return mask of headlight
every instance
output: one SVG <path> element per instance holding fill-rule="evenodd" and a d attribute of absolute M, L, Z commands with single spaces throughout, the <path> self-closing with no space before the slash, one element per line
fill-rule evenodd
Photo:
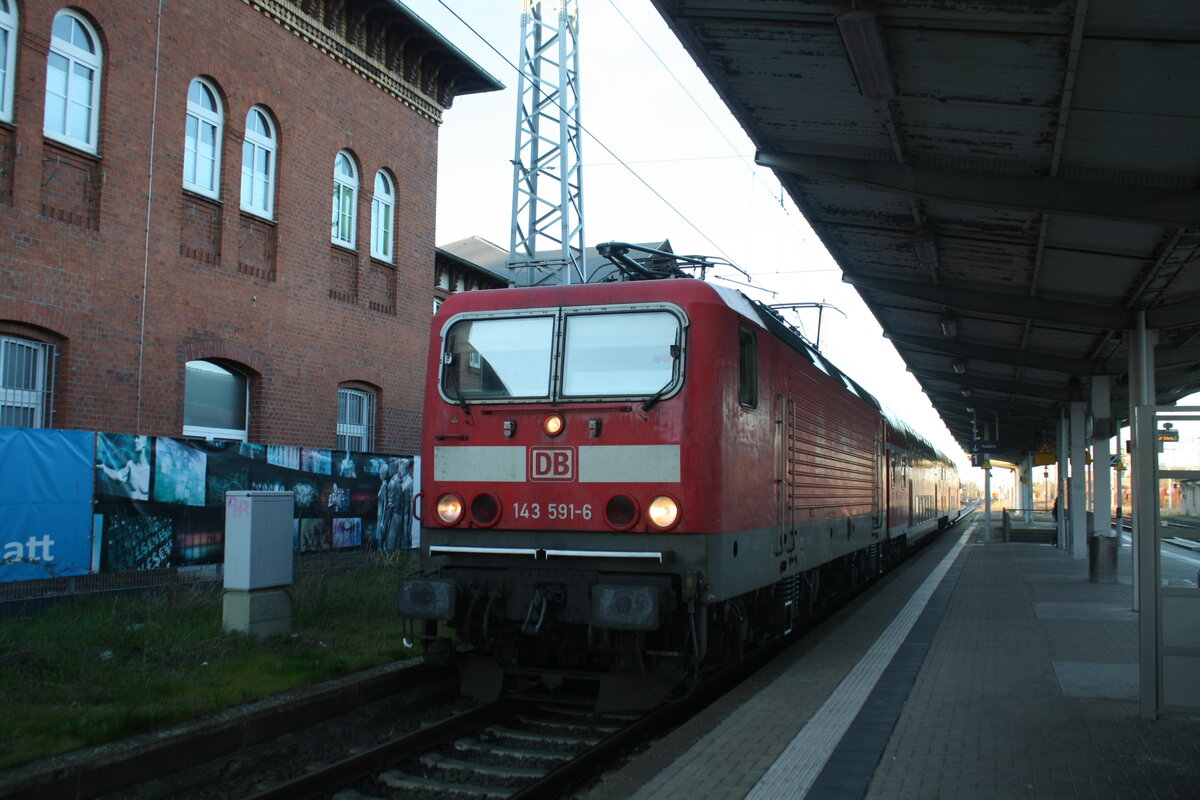
<path fill-rule="evenodd" d="M 550 436 L 556 436 L 563 431 L 564 424 L 564 420 L 562 416 L 556 413 L 547 414 L 543 421 L 542 425 L 545 433 Z"/>
<path fill-rule="evenodd" d="M 460 520 L 463 513 L 463 504 L 460 498 L 453 494 L 445 494 L 438 498 L 436 506 L 436 514 L 439 520 L 445 525 L 456 525 Z"/>
<path fill-rule="evenodd" d="M 647 508 L 647 516 L 651 524 L 660 529 L 666 529 L 675 525 L 679 518 L 679 506 L 673 498 L 666 496 L 658 496 L 651 501 Z"/>
<path fill-rule="evenodd" d="M 638 519 L 638 509 L 635 501 L 626 495 L 616 495 L 607 502 L 605 510 L 605 518 L 608 525 L 617 531 L 626 531 L 633 527 Z"/>
<path fill-rule="evenodd" d="M 490 493 L 483 493 L 476 496 L 472 501 L 470 508 L 470 516 L 475 525 L 482 527 L 489 527 L 497 523 L 500 517 L 501 505 L 498 499 Z"/>

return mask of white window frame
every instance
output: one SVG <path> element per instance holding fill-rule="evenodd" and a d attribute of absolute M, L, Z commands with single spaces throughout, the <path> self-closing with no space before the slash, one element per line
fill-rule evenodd
<path fill-rule="evenodd" d="M 339 450 L 358 452 L 369 452 L 374 450 L 377 397 L 375 393 L 358 389 L 338 388 L 338 399 L 337 445 Z"/>
<path fill-rule="evenodd" d="M 15 0 L 0 0 L 0 121 L 11 122 L 13 117 L 15 82 L 15 58 L 18 39 L 17 35 L 18 23 Z"/>
<path fill-rule="evenodd" d="M 13 336 L 0 336 L 0 410 L 11 408 L 31 410 L 33 423 L 30 427 L 37 428 L 48 427 L 53 395 L 53 357 L 56 349 L 50 344 Z M 21 363 L 15 365 L 8 361 L 14 348 L 23 351 L 19 357 Z M 17 381 L 8 381 L 18 369 Z"/>
<path fill-rule="evenodd" d="M 371 256 L 376 259 L 390 263 L 393 259 L 394 215 L 396 195 L 393 181 L 386 171 L 381 170 L 376 173 L 372 201 L 371 238 Z"/>
<path fill-rule="evenodd" d="M 61 10 L 55 16 L 50 39 L 47 61 L 46 91 L 44 117 L 44 136 L 90 153 L 96 153 L 98 149 L 98 127 L 103 59 L 97 32 L 81 15 L 69 10 Z M 62 130 L 49 117 L 51 110 L 51 87 L 55 84 L 53 62 L 56 57 L 66 62 L 65 80 L 66 86 L 63 97 Z M 53 30 L 64 18 L 79 26 L 91 41 L 94 51 L 89 51 L 56 35 Z M 80 140 L 71 134 L 74 119 L 81 112 L 73 109 L 85 108 L 88 115 L 86 137 Z M 81 69 L 91 72 L 90 85 L 87 89 L 86 104 L 80 103 L 75 91 L 82 79 L 78 74 Z"/>
<path fill-rule="evenodd" d="M 213 198 L 218 198 L 220 185 L 222 140 L 223 132 L 223 110 L 219 94 L 211 83 L 201 78 L 195 78 L 188 87 L 185 135 L 183 187 L 189 190 Z M 198 87 L 214 105 L 211 109 L 194 101 L 192 95 Z M 207 177 L 199 174 L 201 159 L 206 159 L 210 165 Z M 211 144 L 204 145 L 200 132 L 206 130 L 211 133 Z"/>
<path fill-rule="evenodd" d="M 261 106 L 253 106 L 247 114 L 243 146 L 241 173 L 241 209 L 248 213 L 270 220 L 273 214 L 273 198 L 275 191 L 276 156 L 277 148 L 275 127 L 270 115 Z M 255 130 L 255 123 L 260 119 L 266 132 Z M 265 167 L 261 162 L 265 158 Z"/>
<path fill-rule="evenodd" d="M 355 246 L 356 236 L 358 192 L 359 183 L 357 166 L 354 159 L 348 151 L 342 150 L 335 156 L 334 184 L 332 201 L 331 242 L 351 249 Z"/>
<path fill-rule="evenodd" d="M 250 398 L 251 380 L 250 376 L 233 368 L 223 366 L 207 360 L 188 361 L 185 367 L 185 397 L 187 373 L 188 368 L 210 369 L 231 374 L 243 380 L 245 391 L 245 420 L 242 428 L 223 428 L 193 425 L 186 424 L 186 416 L 182 431 L 183 438 L 201 438 L 207 440 L 247 441 L 250 411 Z"/>

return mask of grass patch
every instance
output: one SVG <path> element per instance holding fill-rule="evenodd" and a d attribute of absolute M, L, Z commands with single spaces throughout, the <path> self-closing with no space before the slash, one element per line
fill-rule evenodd
<path fill-rule="evenodd" d="M 291 588 L 293 620 L 291 635 L 261 639 L 222 631 L 222 592 L 218 586 L 180 584 L 140 595 L 80 596 L 58 603 L 36 618 L 0 622 L 0 769 L 144 731 L 163 724 L 219 710 L 277 692 L 415 655 L 403 645 L 404 626 L 395 609 L 397 579 L 416 567 L 415 553 L 383 554 L 348 572 L 299 576 Z"/>

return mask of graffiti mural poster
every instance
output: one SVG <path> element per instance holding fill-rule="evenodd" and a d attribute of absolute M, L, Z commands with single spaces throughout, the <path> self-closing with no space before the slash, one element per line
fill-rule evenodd
<path fill-rule="evenodd" d="M 83 574 L 89 572 L 91 560 L 91 522 L 95 445 L 93 433 L 85 432 L 0 427 L 0 581 L 32 580 Z"/>
<path fill-rule="evenodd" d="M 413 512 L 419 477 L 419 460 L 412 457 L 236 442 L 206 441 L 116 433 L 0 428 L 0 581 L 26 580 L 99 571 L 151 570 L 220 563 L 224 556 L 224 504 L 227 491 L 262 490 L 289 491 L 294 496 L 294 543 L 297 554 L 355 550 L 396 550 L 418 546 L 419 526 Z"/>

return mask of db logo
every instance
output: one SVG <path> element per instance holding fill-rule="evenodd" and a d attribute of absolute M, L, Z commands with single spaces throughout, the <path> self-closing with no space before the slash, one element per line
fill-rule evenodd
<path fill-rule="evenodd" d="M 570 481 L 574 479 L 574 453 L 572 448 L 530 448 L 530 470 L 531 480 L 538 481 Z"/>

